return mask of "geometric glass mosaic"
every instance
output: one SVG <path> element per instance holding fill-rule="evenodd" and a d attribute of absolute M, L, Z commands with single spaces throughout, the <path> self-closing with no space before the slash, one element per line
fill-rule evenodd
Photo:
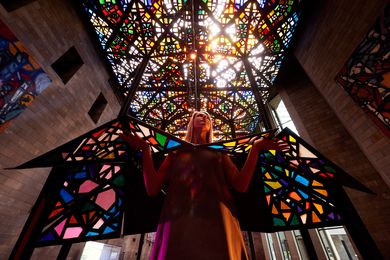
<path fill-rule="evenodd" d="M 79 4 L 87 24 L 91 28 L 114 75 L 118 85 L 118 95 L 129 100 L 128 112 L 145 122 L 175 135 L 185 132 L 188 120 L 193 110 L 206 110 L 215 119 L 214 126 L 218 139 L 230 139 L 260 131 L 259 125 L 263 120 L 260 112 L 273 90 L 273 85 L 287 51 L 292 41 L 302 8 L 300 0 L 279 1 L 263 0 L 227 0 L 219 1 L 207 0 L 199 1 L 177 0 L 168 1 L 162 0 L 80 0 Z"/>
<path fill-rule="evenodd" d="M 49 202 L 52 206 L 42 232 L 37 241 L 37 246 L 56 244 L 62 240 L 84 241 L 119 236 L 121 230 L 123 210 L 123 204 L 125 188 L 123 166 L 110 164 L 89 164 L 77 167 L 65 167 L 56 172 L 63 179 L 62 184 L 56 191 L 50 193 Z"/>
<path fill-rule="evenodd" d="M 142 207 L 153 207 L 160 208 L 163 200 L 151 203 L 143 187 L 140 155 L 130 149 L 118 134 L 124 131 L 133 131 L 147 141 L 153 147 L 154 155 L 162 155 L 177 149 L 194 147 L 229 153 L 233 160 L 244 159 L 254 141 L 260 138 L 272 138 L 289 146 L 282 151 L 269 150 L 260 152 L 258 162 L 252 182 L 251 191 L 244 193 L 245 199 L 240 201 L 240 195 L 233 191 L 240 223 L 245 230 L 268 232 L 305 228 L 319 227 L 343 224 L 343 217 L 338 199 L 337 191 L 342 184 L 367 192 L 372 192 L 351 177 L 287 128 L 275 136 L 274 131 L 208 144 L 198 145 L 191 144 L 131 117 L 124 116 L 99 127 L 17 168 L 54 166 L 53 175 L 56 181 L 48 183 L 50 190 L 46 192 L 44 206 L 48 215 L 40 215 L 39 219 L 45 223 L 35 244 L 41 246 L 65 243 L 67 241 L 77 242 L 118 236 L 132 233 L 134 229 L 139 232 L 155 230 L 158 218 L 141 215 L 146 214 Z M 138 204 L 138 212 L 133 212 L 133 207 L 124 205 L 130 198 Z M 133 224 L 130 216 L 135 217 L 138 221 L 142 220 L 142 228 Z M 153 214 L 159 215 L 155 209 Z M 130 211 L 123 217 L 126 210 Z"/>

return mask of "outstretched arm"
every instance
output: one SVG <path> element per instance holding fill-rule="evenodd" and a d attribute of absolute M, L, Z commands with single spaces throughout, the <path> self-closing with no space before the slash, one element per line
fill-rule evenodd
<path fill-rule="evenodd" d="M 151 149 L 148 143 L 136 134 L 131 132 L 125 135 L 120 133 L 120 137 L 125 141 L 133 148 L 137 150 L 141 150 L 143 154 L 143 174 L 145 187 L 148 195 L 153 196 L 159 193 L 167 177 L 168 173 L 167 169 L 170 163 L 170 158 L 169 154 L 162 164 L 157 172 L 154 166 Z"/>
<path fill-rule="evenodd" d="M 227 173 L 228 178 L 233 188 L 240 192 L 245 192 L 247 189 L 251 180 L 256 166 L 258 155 L 261 150 L 282 150 L 288 148 L 288 144 L 278 143 L 272 140 L 266 139 L 260 139 L 255 141 L 249 153 L 246 161 L 240 172 L 236 166 L 226 154 L 223 158 L 224 169 Z"/>

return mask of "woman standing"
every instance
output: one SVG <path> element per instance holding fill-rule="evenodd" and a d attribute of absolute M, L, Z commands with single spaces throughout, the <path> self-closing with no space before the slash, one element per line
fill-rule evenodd
<path fill-rule="evenodd" d="M 128 135 L 121 135 L 133 148 L 143 150 L 143 169 L 144 181 L 147 193 L 151 196 L 155 195 L 159 192 L 165 182 L 169 183 L 167 194 L 160 217 L 151 259 L 215 259 L 219 260 L 228 259 L 248 259 L 230 191 L 230 186 L 240 192 L 245 192 L 251 180 L 256 164 L 259 150 L 281 150 L 286 146 L 270 140 L 262 139 L 255 141 L 244 165 L 240 172 L 226 154 L 196 147 L 180 149 L 169 154 L 156 172 L 153 164 L 152 155 L 149 145 L 141 138 L 132 133 Z M 193 113 L 187 128 L 186 141 L 196 144 L 203 144 L 212 142 L 212 123 L 209 113 L 197 111 Z"/>

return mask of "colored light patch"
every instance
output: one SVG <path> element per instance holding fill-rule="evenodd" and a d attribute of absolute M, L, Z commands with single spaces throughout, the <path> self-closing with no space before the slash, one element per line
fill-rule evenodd
<path fill-rule="evenodd" d="M 246 138 L 238 140 L 239 145 L 240 144 L 248 142 L 249 138 Z"/>
<path fill-rule="evenodd" d="M 297 174 L 296 178 L 294 179 L 305 186 L 308 186 L 309 185 L 309 181 L 305 178 L 300 175 Z"/>
<path fill-rule="evenodd" d="M 164 146 L 165 144 L 165 142 L 167 138 L 166 136 L 159 134 L 161 133 L 156 133 L 156 138 L 158 142 L 161 146 Z"/>
<path fill-rule="evenodd" d="M 286 226 L 286 223 L 282 220 L 279 218 L 275 218 L 274 216 L 273 221 L 274 225 L 277 226 Z"/>
<path fill-rule="evenodd" d="M 295 192 L 291 192 L 289 195 L 289 197 L 297 201 L 300 201 L 302 198 Z"/>
<path fill-rule="evenodd" d="M 97 222 L 93 227 L 93 229 L 98 229 L 104 224 L 104 220 L 100 218 Z"/>
<path fill-rule="evenodd" d="M 77 219 L 72 215 L 69 222 L 70 224 L 74 224 L 78 223 Z"/>
<path fill-rule="evenodd" d="M 236 144 L 236 142 L 234 141 L 232 142 L 230 142 L 224 143 L 225 146 L 230 147 L 234 147 Z"/>
<path fill-rule="evenodd" d="M 301 144 L 299 144 L 299 155 L 300 157 L 313 158 L 317 158 L 317 156 L 316 156 L 305 147 Z"/>
<path fill-rule="evenodd" d="M 328 197 L 328 192 L 326 190 L 322 189 L 315 189 L 313 190 L 321 194 L 326 197 Z"/>
<path fill-rule="evenodd" d="M 99 172 L 100 173 L 101 173 L 107 170 L 108 169 L 110 169 L 111 165 L 107 164 L 103 165 L 103 166 Z"/>
<path fill-rule="evenodd" d="M 147 128 L 141 125 L 139 125 L 139 127 L 143 135 L 147 137 L 148 136 L 150 136 L 150 130 Z"/>
<path fill-rule="evenodd" d="M 223 149 L 224 147 L 225 146 L 217 145 L 210 145 L 209 147 L 213 149 Z"/>
<path fill-rule="evenodd" d="M 53 233 L 52 231 L 46 234 L 42 237 L 38 240 L 40 241 L 51 241 L 56 239 L 56 237 Z"/>
<path fill-rule="evenodd" d="M 82 232 L 82 228 L 80 227 L 71 227 L 67 228 L 64 235 L 64 239 L 67 239 L 79 237 L 79 236 Z"/>
<path fill-rule="evenodd" d="M 266 195 L 267 204 L 270 205 L 270 201 L 271 197 L 270 195 Z"/>
<path fill-rule="evenodd" d="M 312 186 L 315 187 L 323 187 L 323 184 L 315 180 L 313 180 Z"/>
<path fill-rule="evenodd" d="M 79 188 L 79 193 L 87 193 L 99 186 L 98 184 L 90 180 L 87 180 L 81 184 Z"/>
<path fill-rule="evenodd" d="M 321 205 L 317 203 L 313 203 L 313 204 L 320 214 L 323 214 L 323 209 L 322 205 Z"/>
<path fill-rule="evenodd" d="M 307 199 L 308 197 L 308 195 L 304 192 L 302 190 L 298 189 L 298 191 L 303 197 L 303 198 Z"/>
<path fill-rule="evenodd" d="M 312 221 L 313 223 L 317 223 L 321 221 L 320 219 L 315 212 L 312 212 Z"/>
<path fill-rule="evenodd" d="M 111 228 L 109 227 L 106 227 L 103 233 L 104 234 L 111 233 L 115 231 Z"/>
<path fill-rule="evenodd" d="M 49 219 L 63 211 L 63 208 L 59 208 L 61 209 L 56 209 L 52 211 L 49 217 Z"/>
<path fill-rule="evenodd" d="M 103 209 L 107 210 L 114 204 L 116 197 L 115 191 L 112 189 L 110 189 L 103 192 L 99 193 L 96 199 L 96 204 L 103 208 Z"/>
<path fill-rule="evenodd" d="M 316 173 L 320 171 L 320 170 L 316 168 L 310 167 L 311 171 L 314 173 Z"/>
<path fill-rule="evenodd" d="M 286 209 L 290 209 L 290 208 L 287 204 L 282 201 L 281 204 L 281 209 L 286 210 Z"/>
<path fill-rule="evenodd" d="M 169 149 L 180 145 L 181 144 L 177 142 L 171 139 L 171 140 L 168 141 L 167 148 Z"/>
<path fill-rule="evenodd" d="M 292 213 L 285 212 L 286 213 L 282 213 L 284 217 L 286 220 L 287 222 L 289 218 L 290 218 L 291 214 Z"/>
<path fill-rule="evenodd" d="M 158 143 L 154 137 L 149 137 L 147 140 L 150 144 L 155 145 L 159 144 Z"/>
<path fill-rule="evenodd" d="M 279 188 L 283 186 L 278 182 L 274 181 L 273 181 L 265 181 L 265 183 L 274 189 L 278 189 Z"/>
<path fill-rule="evenodd" d="M 75 174 L 74 178 L 78 179 L 82 179 L 86 178 L 86 172 L 79 172 Z"/>
<path fill-rule="evenodd" d="M 300 217 L 303 224 L 306 224 L 307 218 L 307 214 L 306 213 L 300 216 Z"/>
<path fill-rule="evenodd" d="M 65 202 L 68 203 L 74 199 L 74 197 L 64 189 L 62 189 L 61 188 L 60 195 Z"/>
<path fill-rule="evenodd" d="M 293 143 L 296 143 L 296 139 L 294 137 L 290 136 L 289 137 L 289 141 Z"/>
<path fill-rule="evenodd" d="M 67 220 L 68 219 L 64 219 L 63 221 L 54 228 L 57 234 L 60 236 L 64 228 L 65 224 Z"/>

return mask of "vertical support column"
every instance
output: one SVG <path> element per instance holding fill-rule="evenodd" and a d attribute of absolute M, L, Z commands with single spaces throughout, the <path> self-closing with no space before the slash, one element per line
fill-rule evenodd
<path fill-rule="evenodd" d="M 72 244 L 73 243 L 66 243 L 64 244 L 63 244 L 60 250 L 58 255 L 57 260 L 66 260 L 71 248 Z"/>

